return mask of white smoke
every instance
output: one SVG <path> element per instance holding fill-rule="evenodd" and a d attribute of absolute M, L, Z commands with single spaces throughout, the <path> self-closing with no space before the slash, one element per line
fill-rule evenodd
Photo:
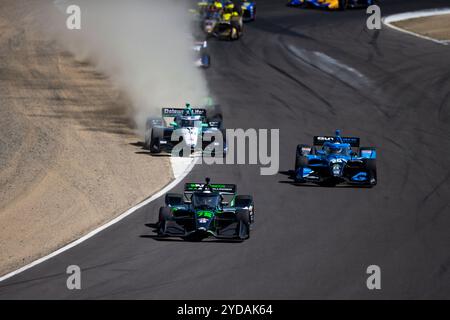
<path fill-rule="evenodd" d="M 108 76 L 122 89 L 128 94 L 133 105 L 134 119 L 141 131 L 148 115 L 160 115 L 161 107 L 182 107 L 186 101 L 197 106 L 208 94 L 207 85 L 201 70 L 194 66 L 195 53 L 192 49 L 194 41 L 192 34 L 193 17 L 189 10 L 189 1 L 175 0 L 59 0 L 54 3 L 59 9 L 55 19 L 50 19 L 59 41 L 80 60 L 87 60 L 95 65 L 98 70 Z M 81 30 L 67 30 L 65 21 L 69 16 L 65 11 L 69 5 L 78 5 L 81 9 Z"/>

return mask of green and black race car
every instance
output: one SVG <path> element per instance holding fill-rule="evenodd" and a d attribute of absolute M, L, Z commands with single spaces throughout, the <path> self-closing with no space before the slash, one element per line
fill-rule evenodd
<path fill-rule="evenodd" d="M 165 198 L 166 206 L 161 207 L 159 213 L 159 220 L 157 225 L 158 235 L 162 237 L 179 237 L 189 240 L 201 240 L 205 238 L 212 237 L 218 239 L 242 241 L 248 239 L 250 235 L 250 227 L 254 220 L 254 205 L 252 196 L 246 195 L 236 195 L 236 185 L 230 184 L 210 184 L 210 179 L 206 177 L 206 183 L 185 183 L 184 195 L 180 194 L 168 193 Z M 226 197 L 231 198 L 226 202 Z"/>

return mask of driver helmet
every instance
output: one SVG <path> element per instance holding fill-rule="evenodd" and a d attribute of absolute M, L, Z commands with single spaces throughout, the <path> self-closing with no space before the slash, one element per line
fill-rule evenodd
<path fill-rule="evenodd" d="M 332 154 L 338 154 L 342 152 L 342 148 L 340 144 L 338 143 L 331 143 L 329 146 L 329 152 Z"/>
<path fill-rule="evenodd" d="M 185 109 L 183 111 L 182 115 L 185 116 L 191 116 L 193 115 L 193 111 L 190 104 L 188 103 L 185 104 Z"/>

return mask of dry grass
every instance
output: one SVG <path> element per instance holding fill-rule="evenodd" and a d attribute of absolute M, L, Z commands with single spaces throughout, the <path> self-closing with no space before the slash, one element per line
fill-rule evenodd
<path fill-rule="evenodd" d="M 135 143 L 142 138 L 135 135 L 130 124 L 127 99 L 102 75 L 97 73 L 87 64 L 77 62 L 54 43 L 50 42 L 32 27 L 34 12 L 43 1 L 25 0 L 3 0 L 0 11 L 0 275 L 50 252 L 82 235 L 119 214 L 158 190 L 173 178 L 168 158 L 151 156 L 143 152 Z"/>

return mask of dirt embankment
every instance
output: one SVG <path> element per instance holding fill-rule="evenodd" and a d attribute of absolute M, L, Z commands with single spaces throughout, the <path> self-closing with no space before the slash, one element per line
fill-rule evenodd
<path fill-rule="evenodd" d="M 128 101 L 102 74 L 96 73 L 90 65 L 77 62 L 54 43 L 50 41 L 35 28 L 35 16 L 42 1 L 18 0 L 2 0 L 0 10 L 0 275 L 41 256 L 82 235 L 139 202 L 168 183 L 172 177 L 171 169 L 167 158 L 149 156 L 134 144 L 141 139 L 130 129 Z"/>
<path fill-rule="evenodd" d="M 400 28 L 410 31 L 432 38 L 439 40 L 446 41 L 450 41 L 450 14 L 439 15 L 419 18 L 410 19 L 394 23 L 394 25 Z"/>

